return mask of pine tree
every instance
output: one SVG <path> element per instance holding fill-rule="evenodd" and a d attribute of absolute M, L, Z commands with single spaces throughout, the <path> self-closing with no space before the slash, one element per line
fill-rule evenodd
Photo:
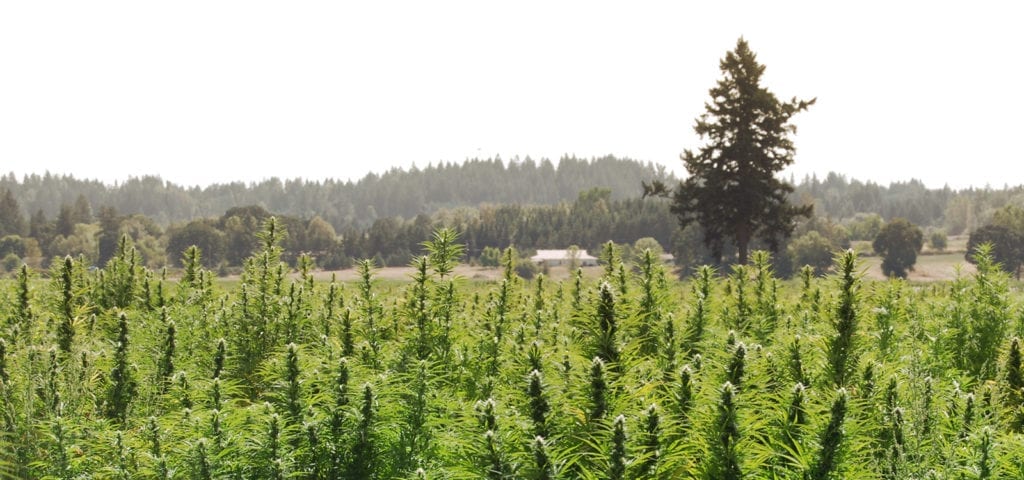
<path fill-rule="evenodd" d="M 793 229 L 795 216 L 810 216 L 811 206 L 795 207 L 788 204 L 787 197 L 793 190 L 792 186 L 775 178 L 775 174 L 793 163 L 795 148 L 790 136 L 796 128 L 788 122 L 793 115 L 808 108 L 816 100 L 781 102 L 768 90 L 760 84 L 765 67 L 758 62 L 745 39 L 739 38 L 735 50 L 726 53 L 719 66 L 723 76 L 709 92 L 712 100 L 706 104 L 706 112 L 698 118 L 694 130 L 707 143 L 696 152 L 686 150 L 681 157 L 689 175 L 671 194 L 663 183 L 644 184 L 645 195 L 673 195 L 672 212 L 678 216 L 682 227 L 696 221 L 704 230 L 704 242 L 719 262 L 726 242 L 736 245 L 738 252 L 737 263 L 746 264 L 750 242 L 756 238 L 765 239 L 774 251 L 780 239 L 789 235 Z"/>
<path fill-rule="evenodd" d="M 21 208 L 14 196 L 12 191 L 8 189 L 4 189 L 2 194 L 0 194 L 0 237 L 11 235 L 25 235 L 27 227 Z"/>

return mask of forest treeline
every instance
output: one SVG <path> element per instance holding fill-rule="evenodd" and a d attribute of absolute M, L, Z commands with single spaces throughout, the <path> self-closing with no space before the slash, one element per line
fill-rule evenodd
<path fill-rule="evenodd" d="M 274 178 L 252 183 L 237 182 L 200 187 L 179 185 L 156 176 L 134 177 L 113 185 L 98 181 L 48 173 L 18 177 L 12 173 L 0 177 L 0 192 L 10 191 L 24 216 L 38 215 L 52 220 L 81 201 L 95 209 L 105 205 L 125 214 L 143 214 L 162 227 L 201 218 L 216 218 L 235 206 L 257 205 L 277 214 L 308 218 L 319 216 L 338 230 L 350 224 L 365 229 L 381 217 L 413 218 L 420 214 L 432 214 L 441 210 L 485 204 L 550 205 L 574 201 L 582 191 L 597 188 L 610 188 L 613 200 L 640 196 L 640 182 L 659 179 L 672 183 L 675 177 L 659 165 L 610 156 L 590 159 L 563 157 L 559 161 L 523 159 L 474 159 L 461 163 L 441 163 L 423 168 L 394 169 L 382 174 L 370 173 L 358 181 L 285 179 Z M 917 179 L 885 185 L 853 179 L 831 172 L 823 178 L 812 176 L 790 180 L 795 186 L 794 201 L 815 204 L 815 214 L 838 221 L 862 213 L 878 213 L 884 218 L 903 217 L 918 225 L 944 228 L 951 234 L 965 233 L 985 223 L 995 210 L 1024 198 L 1024 186 L 955 190 L 949 188 L 929 189 Z"/>
<path fill-rule="evenodd" d="M 638 196 L 639 182 L 653 178 L 671 179 L 663 167 L 623 158 L 607 157 L 584 159 L 568 156 L 557 161 L 525 159 L 472 159 L 462 163 L 437 163 L 423 168 L 393 169 L 381 174 L 370 173 L 358 181 L 285 179 L 272 178 L 252 183 L 237 182 L 199 187 L 178 185 L 155 176 L 131 178 L 115 185 L 63 175 L 28 175 L 18 179 L 13 173 L 0 177 L 0 191 L 11 190 L 26 216 L 39 212 L 51 219 L 60 214 L 62 207 L 71 206 L 81 197 L 95 208 L 108 205 L 125 214 L 143 214 L 162 226 L 203 218 L 218 217 L 232 207 L 257 205 L 277 214 L 309 218 L 319 216 L 339 229 L 350 223 L 364 229 L 379 218 L 392 217 L 412 218 L 419 214 L 431 214 L 442 209 L 483 204 L 554 204 L 575 199 L 580 191 L 598 187 L 611 189 L 613 198 L 619 199 Z"/>
<path fill-rule="evenodd" d="M 628 245 L 648 236 L 676 255 L 677 263 L 684 268 L 709 262 L 698 228 L 680 229 L 666 199 L 641 199 L 641 180 L 677 181 L 663 168 L 647 163 L 611 157 L 583 160 L 567 156 L 556 163 L 546 160 L 471 160 L 462 164 L 448 163 L 368 175 L 357 182 L 286 180 L 272 179 L 253 184 L 236 183 L 187 188 L 153 177 L 134 178 L 115 185 L 51 174 L 26 176 L 19 180 L 12 174 L 0 177 L 0 257 L 9 271 L 24 261 L 44 267 L 53 256 L 74 255 L 100 266 L 112 256 L 120 235 L 130 235 L 148 267 L 178 264 L 183 250 L 193 244 L 200 246 L 206 266 L 238 267 L 256 249 L 255 234 L 268 216 L 278 216 L 289 235 L 283 243 L 285 260 L 293 261 L 302 252 L 310 252 L 323 268 L 345 268 L 358 258 L 376 258 L 378 265 L 405 265 L 422 250 L 420 243 L 434 229 L 447 225 L 462 232 L 469 260 L 479 258 L 487 247 L 501 249 L 514 245 L 523 253 L 540 248 L 595 248 L 607 241 Z M 788 261 L 804 264 L 799 249 L 814 244 L 824 245 L 818 250 L 848 246 L 851 240 L 870 240 L 886 220 L 904 218 L 933 232 L 964 235 L 990 223 L 994 213 L 1005 207 L 1024 205 L 1024 187 L 955 190 L 928 188 L 916 180 L 884 186 L 831 173 L 823 178 L 808 176 L 797 182 L 791 200 L 795 204 L 814 204 L 814 217 L 799 223 L 790 241 L 779 250 L 798 249 L 789 255 L 778 255 L 777 271 L 785 276 L 792 268 Z"/>

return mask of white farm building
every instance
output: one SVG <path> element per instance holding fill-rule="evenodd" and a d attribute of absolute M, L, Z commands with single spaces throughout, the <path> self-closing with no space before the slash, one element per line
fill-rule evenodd
<path fill-rule="evenodd" d="M 586 250 L 537 250 L 537 254 L 531 257 L 531 261 L 536 264 L 550 266 L 558 266 L 569 265 L 572 261 L 574 256 L 577 264 L 582 267 L 591 266 L 595 266 L 599 263 L 597 258 L 588 254 Z"/>

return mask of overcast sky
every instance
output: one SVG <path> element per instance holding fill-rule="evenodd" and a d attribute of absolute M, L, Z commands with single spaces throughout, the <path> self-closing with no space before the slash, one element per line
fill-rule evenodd
<path fill-rule="evenodd" d="M 188 185 L 272 177 L 359 178 L 370 171 L 501 154 L 501 158 L 616 155 L 660 163 L 682 175 L 679 153 L 701 145 L 691 130 L 719 73 L 718 61 L 743 35 L 767 69 L 762 82 L 781 98 L 818 98 L 817 104 L 797 117 L 795 176 L 834 171 L 883 183 L 917 178 L 934 187 L 1024 184 L 1024 52 L 1022 2 L 560 2 L 441 2 L 91 1 L 0 2 L 0 171 L 69 173 L 110 182 L 148 173 Z"/>

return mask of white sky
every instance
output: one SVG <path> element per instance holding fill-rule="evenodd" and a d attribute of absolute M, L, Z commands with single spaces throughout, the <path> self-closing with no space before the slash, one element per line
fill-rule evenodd
<path fill-rule="evenodd" d="M 69 173 L 108 182 L 151 173 L 186 185 L 267 178 L 359 178 L 369 171 L 495 155 L 556 159 L 567 152 L 584 157 L 612 154 L 661 163 L 681 174 L 680 151 L 700 146 L 691 128 L 719 74 L 718 61 L 742 34 L 767 68 L 763 83 L 780 97 L 819 98 L 810 111 L 799 114 L 795 174 L 837 172 L 882 183 L 917 178 L 934 187 L 1024 184 L 1024 118 L 1024 3 L 1018 2 L 683 2 L 446 2 L 88 1 L 12 1 L 0 3 L 0 171 Z"/>

